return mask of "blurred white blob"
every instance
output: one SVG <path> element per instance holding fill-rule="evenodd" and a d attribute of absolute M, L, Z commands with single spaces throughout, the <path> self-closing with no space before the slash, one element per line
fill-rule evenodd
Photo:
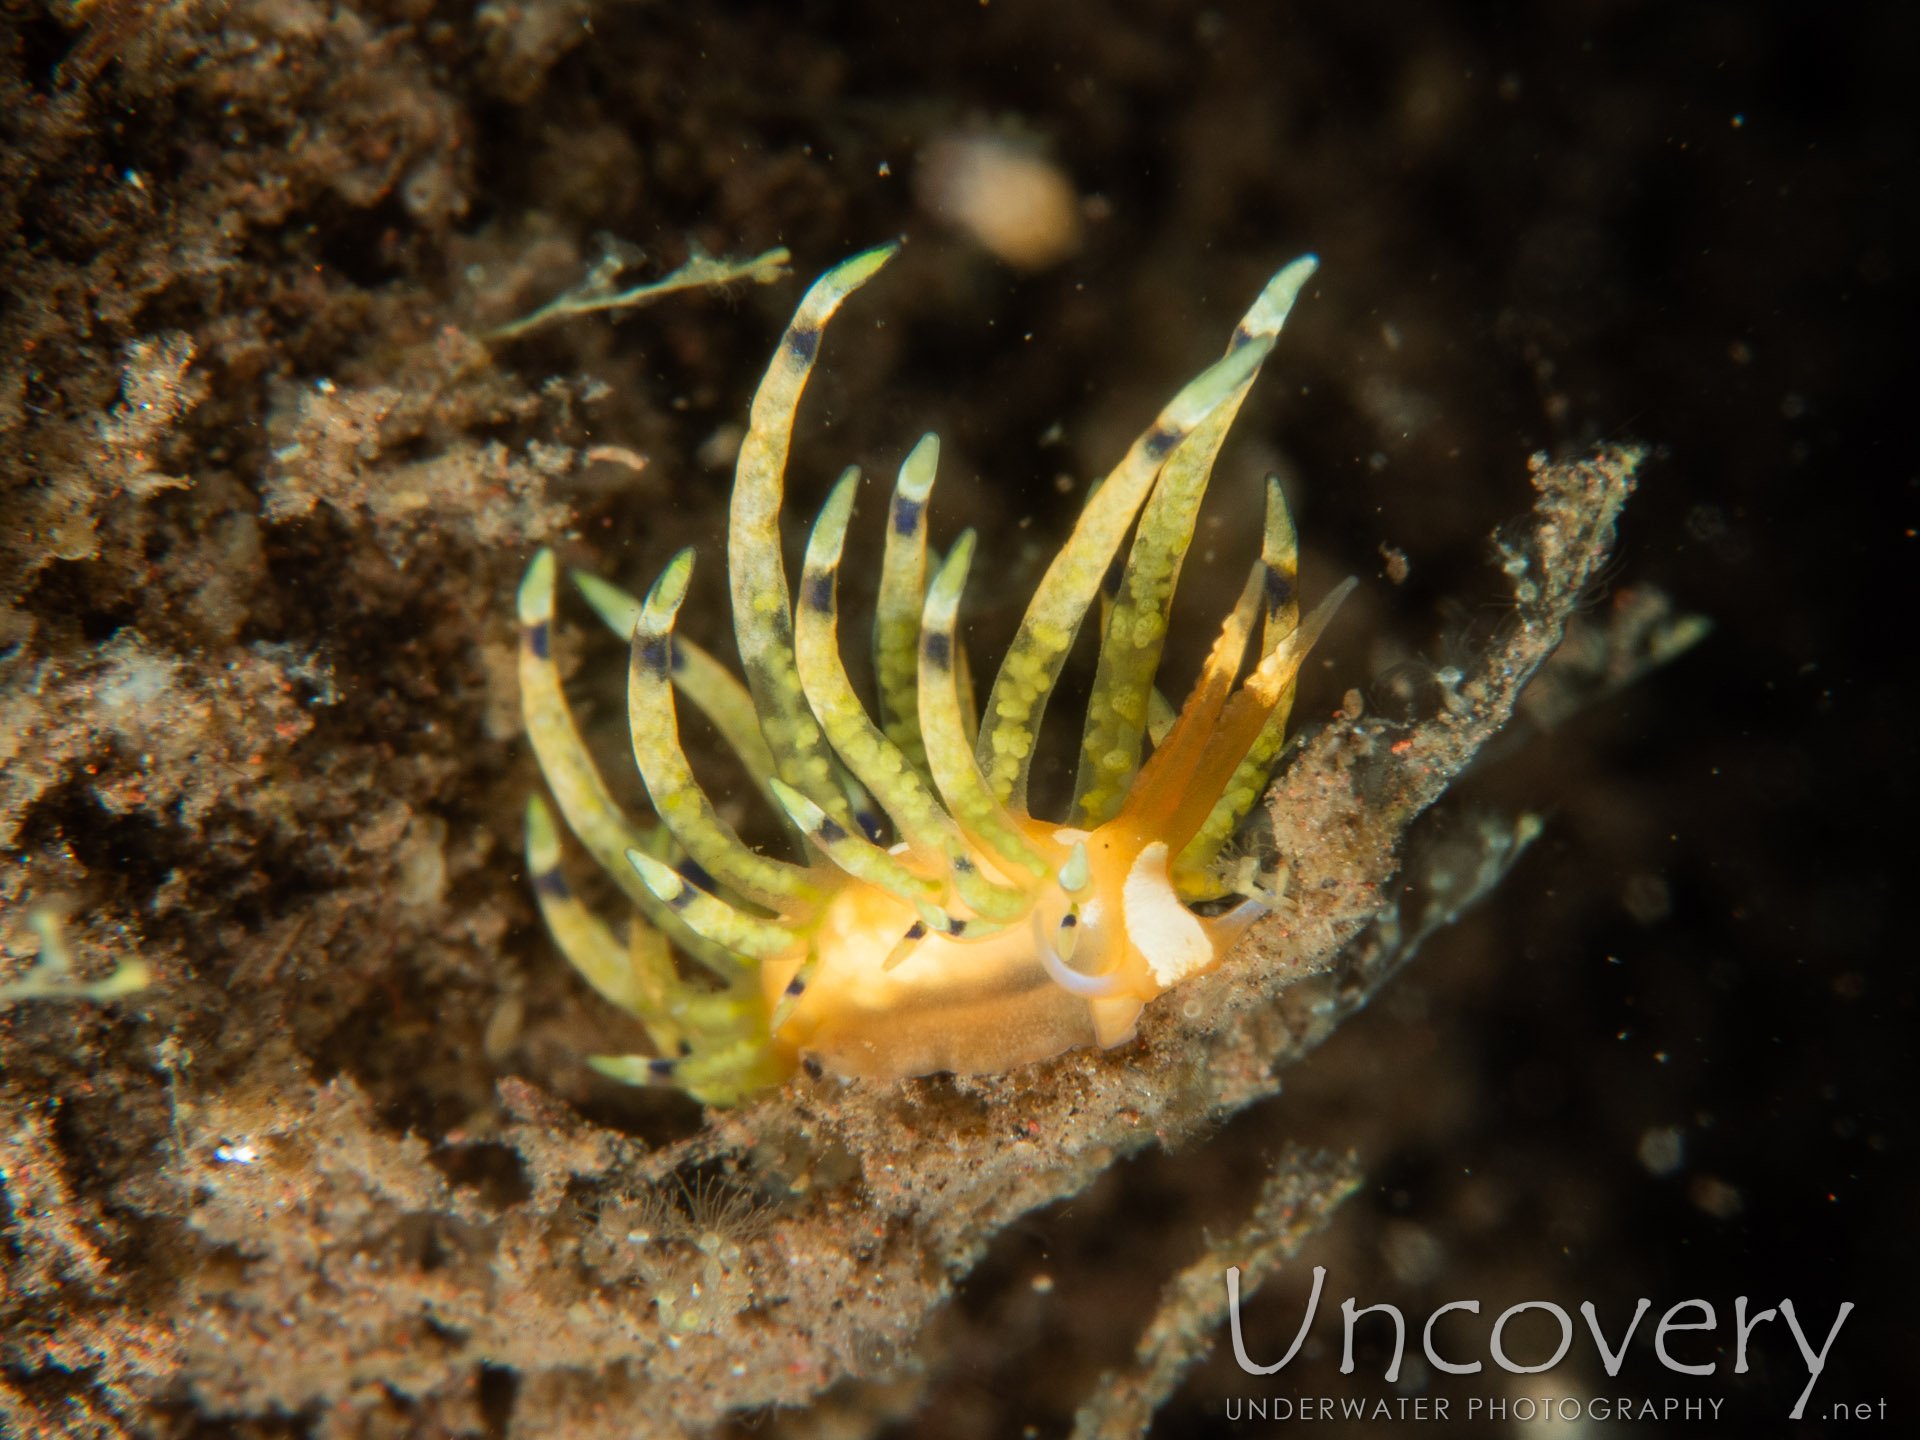
<path fill-rule="evenodd" d="M 1643 1167 L 1655 1176 L 1667 1176 L 1681 1169 L 1684 1163 L 1684 1131 L 1678 1127 L 1651 1127 L 1643 1133 L 1638 1148 L 1638 1156 Z"/>
<path fill-rule="evenodd" d="M 916 174 L 916 194 L 922 209 L 968 232 L 982 246 L 1010 266 L 1038 271 L 1059 263 L 1077 252 L 1082 242 L 1081 205 L 1073 185 L 1062 168 L 1019 140 L 989 135 L 950 135 L 934 140 L 921 157 Z"/>

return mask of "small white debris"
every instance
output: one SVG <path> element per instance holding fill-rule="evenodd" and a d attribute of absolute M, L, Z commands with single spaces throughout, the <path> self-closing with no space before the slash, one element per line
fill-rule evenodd
<path fill-rule="evenodd" d="M 737 424 L 724 424 L 715 429 L 700 445 L 696 452 L 696 459 L 703 468 L 710 471 L 722 471 L 732 466 L 745 436 L 745 427 Z"/>
<path fill-rule="evenodd" d="M 1059 263 L 1078 251 L 1082 243 L 1081 205 L 1065 170 L 1030 146 L 1005 137 L 952 135 L 934 141 L 921 160 L 915 177 L 921 207 L 969 232 L 978 243 L 1006 263 L 1022 270 L 1041 270 Z"/>
<path fill-rule="evenodd" d="M 587 448 L 583 457 L 587 463 L 607 463 L 621 466 L 636 474 L 647 468 L 648 458 L 624 446 L 612 444 L 599 444 Z"/>
<path fill-rule="evenodd" d="M 1651 1127 L 1644 1132 L 1640 1140 L 1637 1153 L 1640 1162 L 1650 1174 L 1661 1177 L 1672 1175 L 1684 1165 L 1684 1131 L 1679 1127 Z"/>

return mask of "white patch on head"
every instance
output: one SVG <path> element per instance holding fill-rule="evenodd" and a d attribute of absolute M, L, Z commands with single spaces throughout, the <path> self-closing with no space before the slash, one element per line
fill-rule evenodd
<path fill-rule="evenodd" d="M 1063 827 L 1053 831 L 1053 839 L 1058 843 L 1069 848 L 1076 843 L 1090 838 L 1090 832 L 1070 827 Z"/>
<path fill-rule="evenodd" d="M 1168 876 L 1168 846 L 1158 841 L 1144 847 L 1131 868 L 1123 887 L 1123 913 L 1127 937 L 1145 958 L 1158 984 L 1166 990 L 1188 976 L 1211 965 L 1217 957 L 1199 920 L 1179 901 Z"/>

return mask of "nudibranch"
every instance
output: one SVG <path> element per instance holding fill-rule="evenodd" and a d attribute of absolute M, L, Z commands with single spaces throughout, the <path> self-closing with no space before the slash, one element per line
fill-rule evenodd
<path fill-rule="evenodd" d="M 551 550 L 536 555 L 519 590 L 520 678 L 527 733 L 565 823 L 634 905 L 625 939 L 579 899 L 562 872 L 558 826 L 537 795 L 527 807 L 527 857 L 533 887 L 554 941 L 592 987 L 641 1022 L 656 1053 L 592 1058 L 594 1068 L 626 1083 L 676 1085 L 706 1103 L 729 1104 L 785 1079 L 802 1062 L 855 1078 L 998 1072 L 1081 1046 L 1125 1043 L 1152 999 L 1217 965 L 1274 897 L 1227 848 L 1271 777 L 1300 663 L 1353 581 L 1300 619 L 1295 534 L 1277 481 L 1268 480 L 1262 551 L 1179 713 L 1154 688 L 1174 590 L 1216 454 L 1316 260 L 1303 256 L 1274 276 L 1234 331 L 1225 355 L 1179 392 L 1088 497 L 1069 538 L 1047 567 L 980 711 L 956 621 L 977 542 L 965 532 L 941 556 L 928 549 L 928 506 L 940 447 L 928 434 L 905 457 L 891 498 L 873 628 L 878 719 L 855 693 L 840 653 L 836 583 L 859 472 L 844 472 L 812 528 L 796 599 L 782 559 L 779 520 L 793 421 L 827 321 L 895 252 L 890 245 L 856 255 L 823 275 L 804 296 L 755 395 L 732 490 L 727 554 L 734 627 L 745 679 L 675 631 L 694 556 L 679 553 L 641 600 L 585 572 L 574 579 L 602 620 L 630 644 L 628 703 L 633 752 L 657 819 L 638 824 L 615 804 L 571 716 L 551 650 L 557 564 Z M 1042 715 L 1081 623 L 1097 603 L 1105 617 L 1069 816 L 1053 822 L 1028 813 L 1028 780 Z M 682 702 L 712 722 L 792 835 L 797 861 L 765 854 L 742 841 L 696 780 L 677 733 Z M 1257 619 L 1262 642 L 1245 680 L 1235 687 Z M 1133 543 L 1115 589 L 1105 581 L 1130 531 Z M 711 976 L 680 973 L 674 948 Z"/>

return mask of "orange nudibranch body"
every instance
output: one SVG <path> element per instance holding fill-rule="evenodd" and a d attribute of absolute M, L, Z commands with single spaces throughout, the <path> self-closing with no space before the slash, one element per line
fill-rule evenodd
<path fill-rule="evenodd" d="M 1168 875 L 1165 843 L 1141 843 L 1125 824 L 1111 823 L 1092 833 L 1028 822 L 1034 847 L 1068 855 L 1076 844 L 1084 847 L 1089 878 L 1078 898 L 1053 878 L 1033 892 L 1031 910 L 986 939 L 958 940 L 930 931 L 908 940 L 919 919 L 911 905 L 874 886 L 852 885 L 832 897 L 813 935 L 818 966 L 773 1042 L 838 1074 L 880 1080 L 940 1072 L 989 1075 L 1090 1044 L 1109 1048 L 1131 1039 L 1145 1004 L 1181 981 L 1215 967 L 1258 914 L 1244 909 L 1219 918 L 1196 917 L 1181 901 Z M 773 1008 L 803 966 L 802 956 L 761 966 L 767 1004 Z"/>

